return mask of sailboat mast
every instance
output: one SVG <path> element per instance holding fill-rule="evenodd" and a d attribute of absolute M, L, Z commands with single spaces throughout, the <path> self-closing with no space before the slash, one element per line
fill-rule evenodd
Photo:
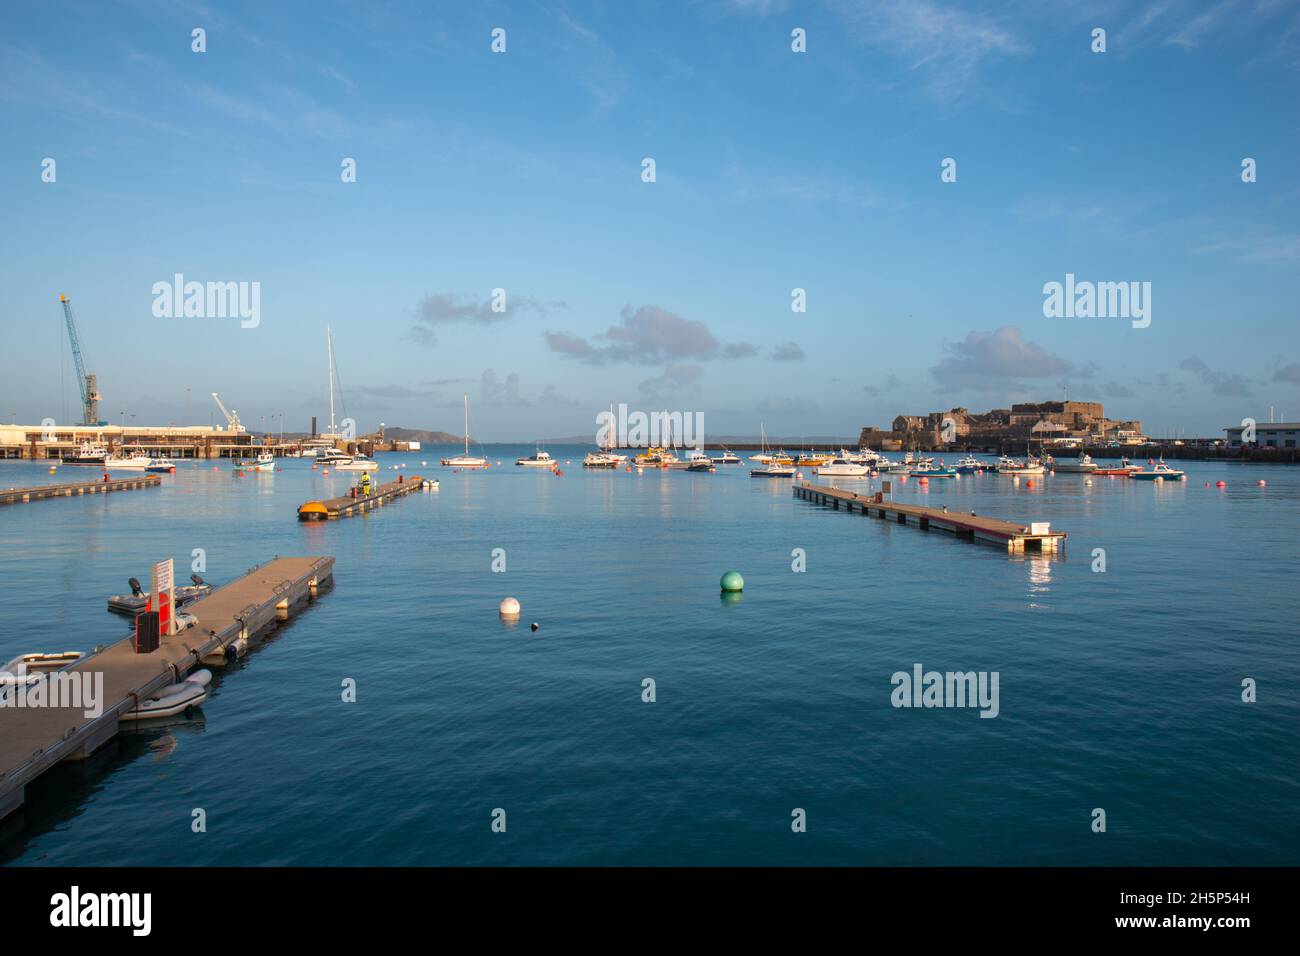
<path fill-rule="evenodd" d="M 464 453 L 467 458 L 469 453 L 468 440 L 468 402 L 467 393 L 464 393 Z"/>
<path fill-rule="evenodd" d="M 329 389 L 330 433 L 331 437 L 336 434 L 334 393 L 334 380 L 332 334 L 330 327 L 327 324 L 328 369 Z"/>

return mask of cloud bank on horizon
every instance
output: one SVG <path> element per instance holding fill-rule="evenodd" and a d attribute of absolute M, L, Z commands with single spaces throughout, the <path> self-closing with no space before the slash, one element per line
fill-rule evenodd
<path fill-rule="evenodd" d="M 0 359 L 4 412 L 20 421 L 75 420 L 79 408 L 56 297 L 73 296 L 89 369 L 98 375 L 107 419 L 207 422 L 215 412 L 191 397 L 219 390 L 250 424 L 281 415 L 291 431 L 325 411 L 325 325 L 332 325 L 341 379 L 357 420 L 457 431 L 461 392 L 471 394 L 476 432 L 488 441 L 586 433 L 609 402 L 703 411 L 712 433 L 852 434 L 902 414 L 1061 397 L 1104 401 L 1114 417 L 1140 418 L 1151 434 L 1215 435 L 1244 416 L 1300 415 L 1300 193 L 1289 170 L 1300 136 L 1292 114 L 1300 75 L 1300 6 L 1273 2 L 1050 5 L 1016 2 L 734 0 L 686 5 L 567 3 L 440 11 L 412 1 L 378 6 L 159 3 L 109 10 L 57 2 L 11 9 L 0 48 L 0 109 L 10 146 L 0 157 L 0 191 L 7 213 L 0 331 L 31 346 Z M 149 289 L 178 273 L 204 283 L 259 283 L 261 318 L 255 329 L 215 316 L 154 317 Z M 187 355 L 184 375 L 146 375 L 141 354 Z M 1070 295 L 1065 311 L 1044 309 L 1050 283 Z M 1132 318 L 1146 287 L 1149 325 Z"/>

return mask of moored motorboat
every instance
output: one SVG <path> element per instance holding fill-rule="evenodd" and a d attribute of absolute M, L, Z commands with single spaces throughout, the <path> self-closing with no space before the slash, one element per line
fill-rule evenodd
<path fill-rule="evenodd" d="M 967 455 L 957 461 L 955 467 L 958 473 L 967 474 L 983 471 L 989 467 L 987 463 L 970 455 Z"/>
<path fill-rule="evenodd" d="M 537 448 L 533 455 L 520 458 L 516 460 L 516 465 L 522 467 L 545 468 L 553 468 L 556 464 L 553 458 L 545 451 L 539 448 Z"/>
<path fill-rule="evenodd" d="M 947 467 L 942 465 L 936 466 L 932 464 L 924 466 L 910 468 L 907 472 L 908 475 L 913 477 L 934 478 L 941 478 L 956 477 L 959 471 L 954 467 Z"/>
<path fill-rule="evenodd" d="M 107 458 L 104 462 L 104 467 L 108 469 L 121 470 L 145 470 L 152 459 L 149 455 L 139 454 L 133 454 Z"/>
<path fill-rule="evenodd" d="M 1060 474 L 1092 474 L 1098 471 L 1098 466 L 1092 459 L 1090 455 L 1085 452 L 1075 459 L 1052 460 L 1051 466 L 1053 471 Z"/>
<path fill-rule="evenodd" d="M 1186 475 L 1184 471 L 1170 468 L 1162 459 L 1149 470 L 1141 470 L 1132 472 L 1127 476 L 1131 479 L 1152 481 L 1159 480 L 1175 481 L 1184 479 Z"/>
<path fill-rule="evenodd" d="M 104 465 L 108 457 L 107 447 L 87 441 L 83 441 L 76 452 L 62 455 L 60 459 L 62 465 L 74 465 L 100 466 Z"/>
<path fill-rule="evenodd" d="M 769 462 L 750 470 L 750 477 L 787 478 L 795 477 L 796 469 L 790 464 L 781 464 L 774 462 Z"/>
<path fill-rule="evenodd" d="M 377 471 L 380 467 L 378 463 L 372 459 L 361 455 L 357 455 L 352 457 L 350 461 L 336 465 L 336 469 L 340 471 L 360 471 L 364 472 Z"/>
<path fill-rule="evenodd" d="M 148 463 L 145 470 L 152 473 L 168 473 L 176 471 L 175 463 L 165 456 L 160 458 L 151 458 Z"/>
<path fill-rule="evenodd" d="M 1121 459 L 1121 465 L 1118 467 L 1098 467 L 1091 473 L 1094 475 L 1112 477 L 1129 477 L 1135 472 L 1141 470 L 1141 466 L 1131 464 L 1127 457 Z"/>
<path fill-rule="evenodd" d="M 869 475 L 871 470 L 868 465 L 851 462 L 842 457 L 837 457 L 826 463 L 812 469 L 814 475 L 833 477 L 865 477 Z"/>
<path fill-rule="evenodd" d="M 605 452 L 589 452 L 585 457 L 582 464 L 587 468 L 612 469 L 619 467 L 620 462 L 620 456 L 616 456 Z"/>
<path fill-rule="evenodd" d="M 718 456 L 714 456 L 712 460 L 716 465 L 738 465 L 743 463 L 741 458 L 723 446 L 723 454 Z"/>

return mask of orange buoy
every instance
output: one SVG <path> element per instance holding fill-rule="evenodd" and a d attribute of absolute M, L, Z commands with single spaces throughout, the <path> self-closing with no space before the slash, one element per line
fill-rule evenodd
<path fill-rule="evenodd" d="M 1026 485 L 1030 488 L 1035 487 L 1035 483 L 1033 479 L 1028 479 Z"/>
<path fill-rule="evenodd" d="M 1222 488 L 1226 487 L 1226 481 L 1220 480 L 1216 483 L 1216 487 Z"/>

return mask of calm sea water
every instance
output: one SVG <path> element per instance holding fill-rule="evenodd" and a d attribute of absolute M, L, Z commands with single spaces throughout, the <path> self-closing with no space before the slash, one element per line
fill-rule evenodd
<path fill-rule="evenodd" d="M 276 555 L 335 555 L 335 585 L 242 662 L 219 670 L 201 717 L 124 735 L 115 750 L 85 766 L 62 765 L 29 789 L 25 826 L 0 840 L 0 860 L 25 864 L 1232 864 L 1300 864 L 1300 654 L 1296 638 L 1300 469 L 1187 462 L 1188 482 L 1164 485 L 1060 475 L 1020 484 L 989 475 L 899 489 L 897 497 L 1052 525 L 1070 533 L 1063 557 L 1024 557 L 793 500 L 788 481 L 749 479 L 747 465 L 712 474 L 583 472 L 580 448 L 554 448 L 563 477 L 513 466 L 531 447 L 488 447 L 497 468 L 467 475 L 436 467 L 440 448 L 379 460 L 440 477 L 439 493 L 412 496 L 369 516 L 320 525 L 295 521 L 298 503 L 342 493 L 355 475 L 313 472 L 308 461 L 285 461 L 277 473 L 234 478 L 228 465 L 182 464 L 162 489 L 0 508 L 0 662 L 21 651 L 87 649 L 124 635 L 124 620 L 105 612 L 105 597 L 167 555 L 185 578 L 194 548 L 205 549 L 208 580 L 219 584 Z M 890 676 L 919 662 L 927 669 L 1000 672 L 1000 716 L 982 720 L 975 709 L 893 709 Z M 52 480 L 37 463 L 0 462 L 0 487 Z M 719 599 L 718 577 L 729 568 L 743 572 L 747 589 L 736 604 Z M 521 627 L 504 627 L 495 609 L 506 594 L 522 601 Z M 1240 701 L 1244 677 L 1258 681 L 1258 703 Z M 191 833 L 191 809 L 207 811 L 207 833 Z M 794 807 L 807 811 L 807 833 L 790 832 Z M 339 699 L 345 677 L 358 681 L 357 703 Z M 507 832 L 490 831 L 493 808 L 506 809 Z M 1090 831 L 1095 807 L 1107 811 L 1107 833 Z M 491 572 L 494 548 L 506 549 L 507 572 Z M 791 572 L 793 548 L 805 549 L 807 572 Z M 644 677 L 656 680 L 657 702 L 641 701 Z M 1107 571 L 1094 574 L 1092 549 L 1105 548 Z"/>

